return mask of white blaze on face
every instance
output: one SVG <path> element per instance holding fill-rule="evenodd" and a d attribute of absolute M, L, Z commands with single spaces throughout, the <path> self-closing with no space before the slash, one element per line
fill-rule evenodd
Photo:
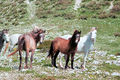
<path fill-rule="evenodd" d="M 42 43 L 44 39 L 44 33 L 40 34 L 40 43 Z"/>
<path fill-rule="evenodd" d="M 3 39 L 8 42 L 9 42 L 9 34 L 4 33 L 6 34 L 3 35 Z"/>
<path fill-rule="evenodd" d="M 79 39 L 80 35 L 78 34 L 77 33 L 75 43 L 78 43 L 79 41 Z"/>

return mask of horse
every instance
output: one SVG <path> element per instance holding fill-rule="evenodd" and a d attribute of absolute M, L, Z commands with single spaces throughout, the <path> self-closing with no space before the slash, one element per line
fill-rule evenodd
<path fill-rule="evenodd" d="M 10 36 L 10 44 L 9 51 L 10 53 L 17 44 L 18 46 L 18 39 L 20 35 L 23 35 L 21 34 L 14 34 Z M 35 26 L 33 29 L 33 31 L 35 31 L 39 29 L 39 27 Z"/>
<path fill-rule="evenodd" d="M 84 53 L 83 64 L 82 62 L 81 68 L 84 69 L 85 69 L 86 61 L 87 56 L 89 53 L 91 49 L 92 51 L 95 41 L 96 41 L 96 37 L 97 29 L 94 27 L 92 27 L 91 31 L 86 35 L 82 37 L 80 37 L 81 40 L 79 42 L 77 48 L 77 52 L 75 53 L 80 53 L 78 54 L 83 53 Z M 62 67 L 62 55 L 63 54 L 59 55 L 59 60 L 60 64 L 59 62 L 60 67 Z M 68 39 L 72 36 L 70 35 L 63 35 L 65 36 L 61 36 L 61 38 Z M 65 57 L 66 59 L 66 54 Z"/>
<path fill-rule="evenodd" d="M 23 34 L 15 34 L 11 35 L 9 39 L 10 39 L 9 43 L 10 42 L 9 52 L 11 52 L 16 45 L 18 45 L 18 38 Z"/>
<path fill-rule="evenodd" d="M 2 29 L 4 30 L 0 31 L 0 53 L 2 53 L 3 51 L 3 49 L 5 54 L 5 52 L 7 47 L 8 47 L 9 41 L 9 33 L 8 35 L 9 30 L 7 29 Z M 4 47 L 6 46 L 6 48 Z M 4 49 L 5 48 L 5 51 Z"/>
<path fill-rule="evenodd" d="M 45 35 L 45 30 L 39 29 L 38 28 L 35 32 L 34 30 L 28 33 L 22 34 L 18 39 L 18 49 L 15 51 L 9 54 L 8 57 L 14 54 L 18 51 L 19 51 L 20 58 L 20 62 L 19 69 L 20 71 L 22 66 L 21 63 L 22 65 L 22 50 L 26 51 L 25 64 L 25 68 L 24 66 L 25 69 L 28 68 L 27 62 L 29 54 L 29 52 L 33 52 L 31 54 L 30 62 L 31 60 L 30 67 L 31 69 L 32 67 L 33 56 L 38 42 L 42 43 L 44 39 Z"/>
<path fill-rule="evenodd" d="M 67 55 L 66 63 L 65 68 L 66 69 L 67 69 L 69 60 L 69 56 L 71 55 L 71 68 L 74 69 L 73 67 L 74 57 L 76 51 L 77 45 L 80 39 L 80 37 L 81 31 L 75 30 L 71 38 L 68 40 L 58 37 L 54 39 L 51 43 L 51 44 L 48 56 L 46 57 L 51 57 L 51 62 L 52 66 L 56 67 L 57 69 L 56 63 L 56 59 L 59 53 L 60 52 Z"/>

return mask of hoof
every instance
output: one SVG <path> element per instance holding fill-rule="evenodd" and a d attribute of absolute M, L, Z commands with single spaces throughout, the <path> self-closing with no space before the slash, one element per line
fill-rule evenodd
<path fill-rule="evenodd" d="M 57 68 L 59 67 L 55 66 L 53 67 Z"/>
<path fill-rule="evenodd" d="M 70 69 L 75 69 L 73 67 Z"/>
<path fill-rule="evenodd" d="M 31 64 L 30 69 L 32 69 L 32 65 Z"/>
<path fill-rule="evenodd" d="M 25 66 L 24 69 L 28 69 L 28 66 Z"/>

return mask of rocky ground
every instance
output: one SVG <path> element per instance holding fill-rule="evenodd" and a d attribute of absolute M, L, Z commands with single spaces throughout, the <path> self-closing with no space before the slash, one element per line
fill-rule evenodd
<path fill-rule="evenodd" d="M 75 68 L 74 70 L 70 69 L 68 69 L 66 70 L 59 67 L 60 68 L 55 68 L 51 66 L 50 61 L 51 60 L 46 57 L 47 55 L 47 53 L 40 53 L 38 49 L 35 54 L 34 56 L 33 67 L 32 69 L 23 69 L 20 71 L 18 71 L 19 62 L 19 58 L 16 53 L 16 55 L 12 56 L 9 58 L 1 57 L 0 62 L 0 80 L 40 80 L 38 79 L 45 80 L 78 80 L 83 79 L 81 80 L 92 79 L 103 80 L 103 79 L 107 80 L 109 79 L 114 80 L 112 79 L 119 80 L 120 78 L 120 56 L 110 55 L 106 54 L 108 53 L 104 51 L 92 51 L 89 55 L 87 61 L 86 70 L 82 70 L 80 67 L 82 62 L 83 54 L 77 54 L 75 55 L 74 68 Z M 23 67 L 24 65 L 24 58 L 23 60 Z M 63 58 L 63 65 L 64 63 L 65 62 Z M 58 64 L 59 63 L 57 59 L 57 66 Z"/>

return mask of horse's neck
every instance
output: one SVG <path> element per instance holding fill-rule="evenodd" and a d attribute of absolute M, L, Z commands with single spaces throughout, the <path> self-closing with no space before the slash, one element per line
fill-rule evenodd
<path fill-rule="evenodd" d="M 75 38 L 73 36 L 70 40 L 69 38 L 69 43 L 70 47 L 76 47 L 77 45 L 77 43 L 75 43 Z"/>
<path fill-rule="evenodd" d="M 36 45 L 39 41 L 39 34 L 38 33 L 34 34 L 36 33 L 32 33 L 32 35 L 36 43 Z"/>

